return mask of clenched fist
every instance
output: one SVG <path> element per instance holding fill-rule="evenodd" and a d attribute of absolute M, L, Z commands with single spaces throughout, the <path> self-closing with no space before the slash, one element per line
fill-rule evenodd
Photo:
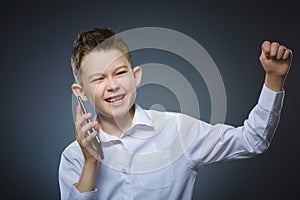
<path fill-rule="evenodd" d="M 277 92 L 283 90 L 283 87 L 286 76 L 287 75 L 290 68 L 293 55 L 291 50 L 283 45 L 281 45 L 277 42 L 264 41 L 262 45 L 262 51 L 259 59 L 266 73 L 265 83 L 268 88 Z"/>

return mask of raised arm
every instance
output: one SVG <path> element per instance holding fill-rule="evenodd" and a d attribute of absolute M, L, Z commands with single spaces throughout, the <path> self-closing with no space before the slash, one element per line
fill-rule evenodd
<path fill-rule="evenodd" d="M 263 153 L 267 150 L 275 133 L 279 122 L 284 95 L 285 93 L 283 89 L 285 79 L 291 66 L 292 55 L 292 51 L 284 46 L 276 42 L 265 41 L 262 45 L 262 51 L 259 59 L 266 73 L 265 82 L 256 106 L 251 111 L 248 117 L 241 126 L 235 127 L 230 125 L 222 124 L 211 125 L 202 121 L 191 120 L 189 117 L 183 117 L 182 119 L 185 125 L 180 128 L 184 138 L 192 138 L 191 143 L 187 152 L 188 160 L 191 161 L 193 165 L 202 166 L 212 163 L 224 160 L 230 160 L 250 158 Z M 193 133 L 189 136 L 185 133 Z"/>

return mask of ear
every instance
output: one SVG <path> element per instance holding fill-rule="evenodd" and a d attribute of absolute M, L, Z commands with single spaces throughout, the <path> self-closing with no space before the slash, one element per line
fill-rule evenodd
<path fill-rule="evenodd" d="M 140 85 L 141 80 L 142 76 L 142 68 L 139 66 L 137 66 L 133 68 L 133 73 L 135 81 L 135 83 L 136 87 Z"/>
<path fill-rule="evenodd" d="M 75 84 L 72 84 L 71 88 L 73 93 L 76 97 L 78 96 L 82 96 L 81 97 L 83 101 L 87 101 L 88 99 L 81 85 L 77 83 L 73 83 Z"/>

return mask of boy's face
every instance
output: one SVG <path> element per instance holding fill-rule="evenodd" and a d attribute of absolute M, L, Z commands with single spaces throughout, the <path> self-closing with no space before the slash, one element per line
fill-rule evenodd
<path fill-rule="evenodd" d="M 94 51 L 85 56 L 81 64 L 81 71 L 82 89 L 81 94 L 88 97 L 92 102 L 99 113 L 102 117 L 109 117 L 119 118 L 129 113 L 133 112 L 133 106 L 136 96 L 136 88 L 139 84 L 141 79 L 141 67 L 136 67 L 132 69 L 125 55 L 118 50 L 114 49 L 106 50 Z"/>

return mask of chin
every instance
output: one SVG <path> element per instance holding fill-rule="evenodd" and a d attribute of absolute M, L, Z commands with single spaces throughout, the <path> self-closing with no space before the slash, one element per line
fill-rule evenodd
<path fill-rule="evenodd" d="M 100 109 L 100 110 L 98 109 L 99 114 L 104 117 L 109 118 L 122 118 L 129 114 L 130 114 L 131 111 L 133 107 L 133 105 L 128 106 L 112 107 L 107 107 L 106 105 L 106 109 Z"/>

